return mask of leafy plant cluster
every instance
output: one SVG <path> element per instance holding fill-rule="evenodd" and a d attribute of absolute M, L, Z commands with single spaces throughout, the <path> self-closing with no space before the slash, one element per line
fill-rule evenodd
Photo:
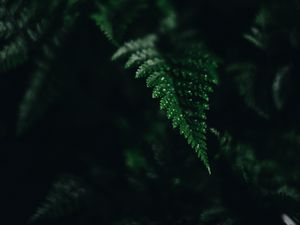
<path fill-rule="evenodd" d="M 36 209 L 28 220 L 31 224 L 110 224 L 123 225 L 198 224 L 225 225 L 270 224 L 298 224 L 300 219 L 300 170 L 298 160 L 300 144 L 299 128 L 298 85 L 300 35 L 300 2 L 295 0 L 284 1 L 248 2 L 247 16 L 242 5 L 236 1 L 222 3 L 204 1 L 132 0 L 62 0 L 41 1 L 33 0 L 3 0 L 0 4 L 0 67 L 1 77 L 25 75 L 18 90 L 18 99 L 13 101 L 15 112 L 12 122 L 1 119 L 0 139 L 30 140 L 34 143 L 41 137 L 51 142 L 47 150 L 62 149 L 55 154 L 72 165 L 72 169 L 63 169 L 50 187 L 44 201 L 35 205 Z M 144 78 L 145 85 L 137 78 Z"/>

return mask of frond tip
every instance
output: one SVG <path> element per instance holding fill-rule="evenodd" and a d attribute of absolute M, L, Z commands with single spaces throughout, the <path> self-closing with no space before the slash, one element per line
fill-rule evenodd
<path fill-rule="evenodd" d="M 207 150 L 206 139 L 207 128 L 206 121 L 206 112 L 209 108 L 209 93 L 213 91 L 213 85 L 217 83 L 216 69 L 217 65 L 215 58 L 208 54 L 203 45 L 198 43 L 192 44 L 185 44 L 184 46 L 176 45 L 175 51 L 171 53 L 161 53 L 157 47 L 158 38 L 154 35 L 149 35 L 144 38 L 133 41 L 127 43 L 114 54 L 112 58 L 114 60 L 124 56 L 130 56 L 125 67 L 128 68 L 133 66 L 137 66 L 136 78 L 145 77 L 147 86 L 153 88 L 153 98 L 160 98 L 160 108 L 166 112 L 167 116 L 172 122 L 173 128 L 178 127 L 181 133 L 196 152 L 198 156 L 203 162 L 210 173 L 211 172 L 206 151 Z"/>

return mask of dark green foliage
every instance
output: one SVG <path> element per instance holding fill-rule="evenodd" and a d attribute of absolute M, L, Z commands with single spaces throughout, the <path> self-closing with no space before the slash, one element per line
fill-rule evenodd
<path fill-rule="evenodd" d="M 47 195 L 44 203 L 39 207 L 30 220 L 32 222 L 38 222 L 39 220 L 52 219 L 56 219 L 76 213 L 80 212 L 81 209 L 85 207 L 90 194 L 88 188 L 84 186 L 82 182 L 77 177 L 66 175 L 61 177 L 55 181 L 52 187 Z"/>
<path fill-rule="evenodd" d="M 229 66 L 227 70 L 230 74 L 235 74 L 235 78 L 234 80 L 236 84 L 239 93 L 243 98 L 248 107 L 253 110 L 259 115 L 264 118 L 268 118 L 269 116 L 269 109 L 267 105 L 262 105 L 262 103 L 260 103 L 258 99 L 258 95 L 261 95 L 261 92 L 257 92 L 255 88 L 255 83 L 257 79 L 258 73 L 257 68 L 254 64 L 248 63 L 237 63 Z"/>
<path fill-rule="evenodd" d="M 5 207 L 0 224 L 29 224 L 84 225 L 95 224 L 122 225 L 246 225 L 261 224 L 283 225 L 300 223 L 300 175 L 299 160 L 300 138 L 299 120 L 300 5 L 300 0 L 249 1 L 228 1 L 112 0 L 0 0 L 0 95 L 2 106 L 0 112 L 0 139 L 3 195 L 0 199 Z M 204 163 L 210 175 L 202 168 Z M 160 108 L 151 97 L 159 101 Z M 75 174 L 62 176 L 58 174 Z"/>
<path fill-rule="evenodd" d="M 259 216 L 261 223 L 269 222 L 273 224 L 283 224 L 278 221 L 286 216 L 294 221 L 297 221 L 299 198 L 299 193 L 294 185 L 298 182 L 284 172 L 289 172 L 282 168 L 278 161 L 272 160 L 262 160 L 257 157 L 253 148 L 249 145 L 238 143 L 227 133 L 221 135 L 213 129 L 213 133 L 218 137 L 220 145 L 220 152 L 217 156 L 218 161 L 223 161 L 228 168 L 218 174 L 223 176 L 223 189 L 228 189 L 228 196 L 224 196 L 221 202 L 220 199 L 212 201 L 211 207 L 203 211 L 201 215 L 201 220 L 206 224 L 250 224 L 254 222 L 253 217 Z M 238 205 L 230 200 L 233 195 L 237 195 L 248 206 Z M 232 182 L 225 184 L 226 178 Z M 228 178 L 224 176 L 227 173 Z"/>
<path fill-rule="evenodd" d="M 75 15 L 70 15 L 66 14 L 61 24 L 41 47 L 42 49 L 40 58 L 36 60 L 36 69 L 31 76 L 31 80 L 24 96 L 20 104 L 18 124 L 17 125 L 18 133 L 21 134 L 33 126 L 36 121 L 47 111 L 47 109 L 63 91 L 63 86 L 66 81 L 66 74 L 60 73 L 64 71 L 62 70 L 60 60 L 63 60 L 60 54 L 60 49 L 65 37 L 73 26 L 75 21 Z"/>
<path fill-rule="evenodd" d="M 232 168 L 235 173 L 248 185 L 259 187 L 262 193 L 269 194 L 274 191 L 275 192 L 280 192 L 281 188 L 286 187 L 286 180 L 287 176 L 285 175 L 277 162 L 273 160 L 259 160 L 256 156 L 254 151 L 252 147 L 248 145 L 233 142 L 232 137 L 228 134 L 226 134 L 222 137 L 220 137 L 220 143 L 222 152 L 220 157 L 224 157 L 228 162 L 232 163 Z M 268 178 L 264 178 L 267 173 L 269 176 Z M 272 191 L 271 187 L 274 189 Z"/>
<path fill-rule="evenodd" d="M 142 13 L 143 14 L 152 7 L 155 8 L 154 10 L 159 18 L 158 24 L 160 31 L 164 32 L 169 31 L 175 28 L 177 24 L 176 18 L 176 14 L 173 7 L 168 0 L 156 0 L 152 2 L 145 0 L 135 0 L 131 1 L 125 0 L 107 0 L 105 1 L 95 1 L 96 6 L 98 10 L 91 15 L 91 18 L 95 21 L 96 25 L 100 28 L 105 35 L 114 45 L 119 46 L 128 38 L 125 34 L 129 33 L 128 31 L 130 26 L 134 21 L 142 17 Z M 154 18 L 153 21 L 157 20 L 157 18 Z"/>
<path fill-rule="evenodd" d="M 167 117 L 172 120 L 172 124 L 174 128 L 178 127 L 182 135 L 184 136 L 208 169 L 209 173 L 211 173 L 206 151 L 207 150 L 206 139 L 207 126 L 206 123 L 206 112 L 209 108 L 209 95 L 217 81 L 216 71 L 217 63 L 213 56 L 208 53 L 203 44 L 191 43 L 182 45 L 177 43 L 172 44 L 176 49 L 171 52 L 160 52 L 157 46 L 158 37 L 154 35 L 149 35 L 144 38 L 129 42 L 119 49 L 112 57 L 113 60 L 123 56 L 130 55 L 125 67 L 127 68 L 138 66 L 135 78 L 146 78 L 147 87 L 153 88 L 152 98 L 160 98 L 160 108 L 166 111 Z"/>
<path fill-rule="evenodd" d="M 98 12 L 95 12 L 92 16 L 92 18 L 107 37 L 114 44 L 118 45 L 122 39 L 128 27 L 132 22 L 142 11 L 147 5 L 147 1 L 143 0 L 125 1 L 127 0 L 109 0 L 105 1 L 96 1 L 97 9 L 98 7 Z"/>
<path fill-rule="evenodd" d="M 67 4 L 67 1 L 46 1 L 47 7 L 38 4 L 38 1 L 31 1 L 28 3 L 24 0 L 16 0 L 9 2 L 5 1 L 1 3 L 1 9 L 3 13 L 1 16 L 0 31 L 0 36 L 3 43 L 0 52 L 0 67 L 1 71 L 13 68 L 27 60 L 30 53 L 35 50 L 36 46 L 41 44 L 45 36 L 51 35 L 50 31 L 53 27 L 57 19 L 50 16 L 55 12 L 59 11 L 67 5 L 66 7 L 70 7 L 72 4 L 71 2 Z"/>
<path fill-rule="evenodd" d="M 36 21 L 34 17 L 36 10 L 36 5 L 32 4 L 27 7 L 24 7 L 24 1 L 21 0 L 17 1 L 13 1 L 9 3 L 5 1 L 1 3 L 1 11 L 3 12 L 1 16 L 0 31 L 0 35 L 5 44 L 1 45 L 0 60 L 1 70 L 6 70 L 14 67 L 20 64 L 26 60 L 28 52 L 28 41 L 36 41 L 41 34 L 46 22 L 38 19 Z M 27 27 L 30 20 L 34 20 L 35 24 L 31 27 Z M 19 34 L 21 35 L 14 35 Z"/>
<path fill-rule="evenodd" d="M 19 117 L 17 127 L 19 133 L 23 133 L 37 121 L 46 110 L 48 106 L 54 99 L 58 91 L 58 85 L 63 79 L 58 76 L 61 68 L 55 69 L 53 64 L 58 64 L 58 57 L 56 53 L 59 49 L 63 40 L 74 24 L 77 14 L 74 10 L 77 1 L 53 1 L 45 2 L 48 6 L 39 5 L 37 1 L 32 1 L 26 4 L 25 1 L 19 0 L 20 1 L 4 2 L 1 7 L 4 10 L 3 19 L 0 24 L 1 30 L 1 37 L 3 40 L 3 44 L 0 56 L 0 66 L 1 70 L 6 70 L 11 69 L 23 63 L 28 59 L 29 55 L 35 53 L 38 58 L 33 60 L 36 65 L 36 68 L 31 77 L 31 81 L 20 105 Z M 54 13 L 63 13 L 63 16 L 55 18 L 51 15 Z"/>

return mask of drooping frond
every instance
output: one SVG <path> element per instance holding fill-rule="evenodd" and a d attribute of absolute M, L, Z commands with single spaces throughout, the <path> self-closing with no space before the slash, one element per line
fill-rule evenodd
<path fill-rule="evenodd" d="M 92 14 L 91 18 L 95 21 L 97 25 L 112 43 L 116 44 L 120 43 L 121 40 L 129 25 L 146 6 L 147 2 L 144 0 L 136 0 L 132 1 L 122 0 L 108 0 L 106 1 L 101 1 L 97 2 L 98 11 Z"/>
<path fill-rule="evenodd" d="M 85 206 L 89 198 L 90 192 L 88 188 L 76 177 L 68 175 L 67 177 L 66 175 L 59 178 L 53 185 L 51 189 L 47 195 L 45 201 L 37 210 L 31 218 L 29 222 L 35 222 L 46 219 L 57 219 L 69 215 L 73 214 L 77 212 Z"/>
<path fill-rule="evenodd" d="M 206 112 L 209 108 L 209 95 L 213 90 L 213 86 L 217 83 L 216 70 L 216 61 L 214 57 L 210 55 L 202 44 L 194 43 L 187 43 L 183 45 L 177 45 L 175 51 L 171 53 L 162 53 L 157 46 L 158 37 L 154 35 L 149 35 L 144 38 L 129 42 L 119 49 L 112 57 L 113 60 L 123 56 L 130 56 L 125 65 L 126 69 L 134 66 L 138 67 L 135 76 L 137 78 L 146 77 L 147 87 L 153 88 L 153 98 L 160 98 L 160 108 L 166 112 L 168 118 L 172 120 L 173 128 L 178 127 L 181 133 L 195 150 L 197 154 L 204 163 L 210 174 L 210 170 L 206 150 L 206 134 L 207 130 L 206 119 Z"/>

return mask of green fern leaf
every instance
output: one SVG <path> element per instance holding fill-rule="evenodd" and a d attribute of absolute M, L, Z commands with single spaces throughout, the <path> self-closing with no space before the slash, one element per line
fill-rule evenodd
<path fill-rule="evenodd" d="M 112 57 L 113 60 L 129 55 L 129 58 L 125 66 L 127 68 L 134 66 L 138 66 L 136 77 L 145 77 L 147 86 L 153 88 L 153 98 L 160 98 L 160 108 L 166 112 L 167 116 L 172 122 L 174 128 L 178 127 L 181 133 L 192 147 L 203 162 L 210 173 L 211 172 L 206 151 L 207 150 L 206 139 L 207 128 L 206 121 L 206 112 L 209 108 L 209 93 L 213 91 L 213 87 L 217 82 L 216 69 L 217 65 L 215 59 L 208 53 L 202 44 L 186 44 L 182 46 L 177 45 L 176 53 L 170 54 L 161 53 L 157 46 L 158 37 L 154 35 L 149 35 L 144 38 L 129 42 L 119 49 Z"/>

